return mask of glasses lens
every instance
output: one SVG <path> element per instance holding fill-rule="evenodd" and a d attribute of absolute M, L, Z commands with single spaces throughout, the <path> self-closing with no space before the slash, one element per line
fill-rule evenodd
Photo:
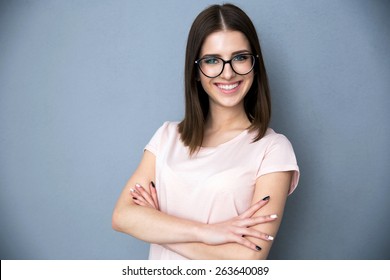
<path fill-rule="evenodd" d="M 223 60 L 219 58 L 215 57 L 207 57 L 200 60 L 199 60 L 198 64 L 200 69 L 203 73 L 204 74 L 209 77 L 217 77 L 222 71 L 224 64 Z"/>
<path fill-rule="evenodd" d="M 241 54 L 234 57 L 233 58 L 231 62 L 232 67 L 234 71 L 238 74 L 243 75 L 247 74 L 253 69 L 255 60 L 254 61 L 254 56 L 249 54 Z"/>
<path fill-rule="evenodd" d="M 203 74 L 211 78 L 219 76 L 222 72 L 226 63 L 229 63 L 235 73 L 242 75 L 248 74 L 253 68 L 255 63 L 255 57 L 250 54 L 240 54 L 235 56 L 228 62 L 225 61 L 220 58 L 216 57 L 206 57 L 199 60 L 197 62 L 198 65 Z"/>

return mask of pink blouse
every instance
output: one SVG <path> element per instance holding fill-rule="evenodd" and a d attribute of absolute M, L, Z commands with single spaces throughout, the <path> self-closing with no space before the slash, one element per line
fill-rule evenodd
<path fill-rule="evenodd" d="M 145 148 L 156 156 L 156 186 L 160 208 L 162 212 L 178 217 L 204 223 L 215 223 L 224 221 L 236 216 L 248 209 L 251 203 L 257 178 L 265 174 L 280 171 L 294 171 L 289 193 L 290 194 L 295 190 L 299 179 L 299 170 L 294 152 L 291 143 L 284 135 L 275 133 L 272 129 L 268 129 L 265 136 L 258 141 L 252 142 L 256 134 L 246 130 L 231 140 L 216 147 L 201 148 L 199 152 L 190 157 L 188 148 L 183 145 L 177 128 L 178 122 L 165 122 L 157 131 Z M 151 244 L 149 259 L 186 259 L 186 258 L 157 244 Z"/>

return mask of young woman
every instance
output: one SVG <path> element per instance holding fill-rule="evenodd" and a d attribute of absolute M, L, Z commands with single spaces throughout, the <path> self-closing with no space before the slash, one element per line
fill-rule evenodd
<path fill-rule="evenodd" d="M 127 183 L 118 201 L 113 214 L 113 229 L 151 243 L 150 259 L 266 259 L 281 221 L 287 196 L 294 190 L 298 183 L 299 171 L 292 146 L 285 136 L 275 133 L 269 126 L 271 110 L 268 83 L 258 38 L 252 22 L 242 10 L 231 4 L 211 6 L 199 14 L 192 25 L 187 42 L 185 69 L 185 118 L 180 123 L 166 122 L 160 127 L 146 147 L 140 164 Z"/>

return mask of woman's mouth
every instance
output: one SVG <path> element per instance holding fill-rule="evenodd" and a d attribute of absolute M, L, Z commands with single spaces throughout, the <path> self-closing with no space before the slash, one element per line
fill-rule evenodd
<path fill-rule="evenodd" d="M 228 83 L 230 84 L 222 83 L 216 83 L 216 85 L 218 88 L 224 92 L 229 93 L 233 92 L 238 88 L 241 83 L 242 82 L 236 82 L 234 83 Z"/>

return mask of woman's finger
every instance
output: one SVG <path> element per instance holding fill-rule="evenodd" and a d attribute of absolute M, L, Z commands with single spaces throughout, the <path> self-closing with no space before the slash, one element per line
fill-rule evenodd
<path fill-rule="evenodd" d="M 152 206 L 148 201 L 144 199 L 144 197 L 135 190 L 133 189 L 131 189 L 131 193 L 132 197 L 134 203 L 141 206 L 147 206 L 145 207 L 155 208 L 153 204 Z"/>
<path fill-rule="evenodd" d="M 249 248 L 250 249 L 257 251 L 260 251 L 261 249 L 261 247 L 250 241 L 249 240 L 239 236 L 236 236 L 236 238 L 234 238 L 234 242 L 235 242 Z"/>
<path fill-rule="evenodd" d="M 151 195 L 147 192 L 145 190 L 140 184 L 136 184 L 135 186 L 137 191 L 138 191 L 138 192 L 144 199 L 146 201 L 151 205 L 154 205 L 153 199 L 152 199 Z"/>
<path fill-rule="evenodd" d="M 153 181 L 150 184 L 150 193 L 154 203 L 156 209 L 159 210 L 159 206 L 157 194 L 156 188 Z"/>
<path fill-rule="evenodd" d="M 237 220 L 234 223 L 235 226 L 242 227 L 242 228 L 247 227 L 251 227 L 256 225 L 273 221 L 277 219 L 278 218 L 277 214 L 274 214 L 270 215 L 260 216 L 243 219 Z"/>
<path fill-rule="evenodd" d="M 254 229 L 248 228 L 239 228 L 236 232 L 238 236 L 245 237 L 253 237 L 259 239 L 261 239 L 267 241 L 271 241 L 275 238 L 274 237 L 268 234 L 260 232 Z"/>
<path fill-rule="evenodd" d="M 134 197 L 133 198 L 134 203 L 140 206 L 150 207 L 151 208 L 155 208 L 147 202 L 142 200 L 139 200 Z"/>
<path fill-rule="evenodd" d="M 265 205 L 267 204 L 270 199 L 270 196 L 267 196 L 265 197 L 250 207 L 244 212 L 240 215 L 238 217 L 243 219 L 252 217 L 257 211 Z"/>
<path fill-rule="evenodd" d="M 132 197 L 134 201 L 137 200 L 138 202 L 142 202 L 146 203 L 146 201 L 142 195 L 135 189 L 130 189 L 130 192 Z"/>

